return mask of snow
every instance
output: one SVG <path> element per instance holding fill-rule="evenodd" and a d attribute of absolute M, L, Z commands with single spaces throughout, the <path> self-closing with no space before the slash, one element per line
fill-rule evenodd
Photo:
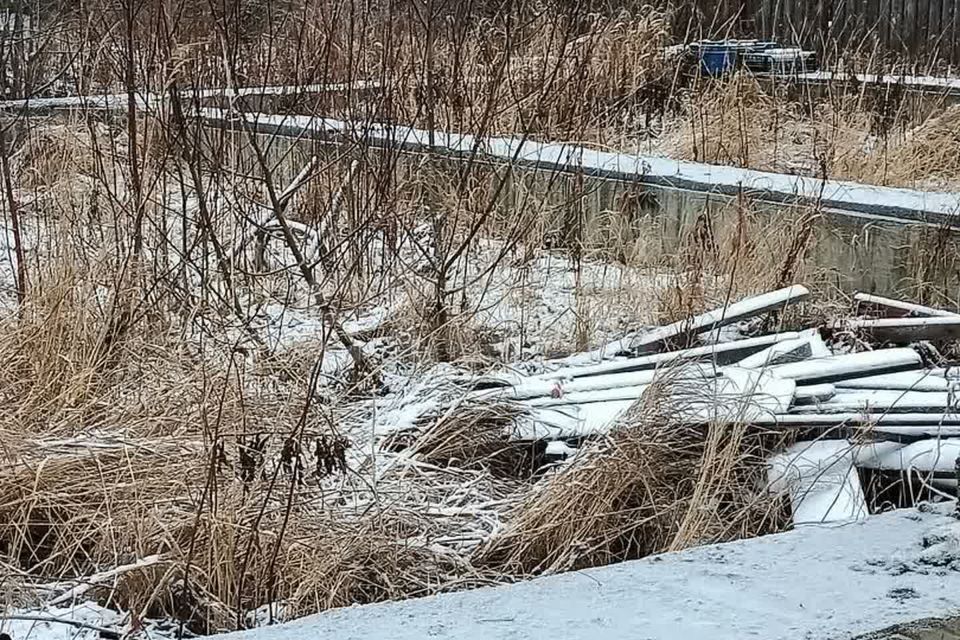
<path fill-rule="evenodd" d="M 333 638 L 340 640 L 503 639 L 589 640 L 605 637 L 617 638 L 741 640 L 750 636 L 767 640 L 813 640 L 853 636 L 928 617 L 943 616 L 960 607 L 960 524 L 946 513 L 950 505 L 920 510 L 890 512 L 853 524 L 805 528 L 756 539 L 694 549 L 601 568 L 546 577 L 519 584 L 332 611 L 274 627 L 216 637 L 220 640 L 291 640 Z M 897 595 L 910 592 L 909 600 Z"/>
<path fill-rule="evenodd" d="M 0 616 L 0 632 L 5 632 L 14 640 L 97 640 L 104 637 L 119 637 L 130 625 L 130 616 L 99 605 L 93 602 L 83 602 L 68 606 L 49 606 L 33 609 L 6 610 L 4 616 Z M 142 633 L 133 633 L 128 637 L 169 638 L 176 638 L 177 624 L 147 620 L 142 622 Z M 77 626 L 64 621 L 70 621 L 86 626 Z"/>
<path fill-rule="evenodd" d="M 937 439 L 930 439 L 878 452 L 873 458 L 865 462 L 865 466 L 879 469 L 898 470 L 914 470 L 919 472 L 955 474 L 957 460 L 960 455 L 960 440 L 950 439 L 941 440 Z"/>
<path fill-rule="evenodd" d="M 868 511 L 862 487 L 854 463 L 853 447 L 843 440 L 826 440 L 810 442 L 797 442 L 784 452 L 773 457 L 770 462 L 769 478 L 771 491 L 790 493 L 794 525 L 801 525 L 846 522 L 861 520 L 867 517 Z"/>
<path fill-rule="evenodd" d="M 464 299 L 476 307 L 471 315 L 481 328 L 495 330 L 504 337 L 503 344 L 515 339 L 520 340 L 519 353 L 526 348 L 542 356 L 552 338 L 564 335 L 569 340 L 576 301 L 584 296 L 581 282 L 602 291 L 635 287 L 635 281 L 626 280 L 628 270 L 587 262 L 575 277 L 569 261 L 550 256 L 539 257 L 521 267 L 503 266 L 474 281 L 471 277 L 484 270 L 490 256 L 498 253 L 500 247 L 481 241 L 471 263 L 462 267 L 470 276 Z M 779 341 L 800 339 L 805 344 L 810 344 L 815 358 L 825 349 L 818 336 L 813 342 L 804 332 L 771 336 L 705 346 L 680 353 L 654 355 L 629 361 L 615 361 L 577 371 L 569 368 L 530 379 L 529 386 L 499 389 L 491 395 L 511 395 L 518 400 L 540 395 L 544 399 L 526 403 L 532 408 L 530 421 L 517 426 L 519 437 L 572 437 L 604 431 L 642 394 L 648 381 L 653 381 L 654 371 L 624 372 L 628 370 L 696 356 L 708 357 L 723 352 L 742 352 L 737 359 Z M 375 450 L 377 437 L 418 428 L 426 416 L 451 409 L 450 397 L 462 400 L 462 388 L 457 387 L 455 377 L 463 373 L 448 366 L 439 366 L 426 371 L 393 371 L 399 364 L 392 362 L 385 364 L 385 390 L 383 396 L 357 402 L 342 410 L 350 416 L 336 416 L 355 439 L 356 446 L 346 455 L 356 457 L 355 469 L 368 462 L 374 485 L 389 469 L 409 463 L 411 458 Z M 829 358 L 775 368 L 781 379 L 766 371 L 727 368 L 720 379 L 701 376 L 698 403 L 687 404 L 688 418 L 697 421 L 714 418 L 714 413 L 721 411 L 720 418 L 740 417 L 758 421 L 787 411 L 796 391 L 794 379 L 815 379 L 825 373 L 844 375 L 854 372 L 894 369 L 919 364 L 919 356 L 909 350 L 889 350 Z M 786 483 L 793 494 L 803 495 L 803 501 L 794 500 L 799 523 L 861 518 L 859 508 L 862 498 L 852 465 L 854 450 L 845 442 L 835 442 L 813 448 L 824 448 L 815 456 L 809 450 L 786 460 L 785 469 L 796 470 L 797 478 Z M 302 344 L 315 344 L 317 336 L 326 332 L 320 314 L 290 302 L 273 302 L 260 307 L 257 319 L 266 321 L 263 329 L 271 344 L 285 349 Z M 702 315 L 693 324 L 687 321 L 636 335 L 641 344 L 650 345 L 693 328 L 707 330 L 736 319 L 737 314 L 777 307 L 796 297 L 806 295 L 806 288 L 795 286 Z M 656 600 L 659 596 L 649 593 L 648 584 L 656 584 L 660 576 L 638 577 L 644 583 L 640 590 L 639 607 L 627 608 L 634 624 L 647 624 L 665 633 L 670 626 L 663 619 L 644 619 L 645 598 L 661 605 L 658 611 L 670 610 L 662 605 L 680 602 L 706 616 L 694 625 L 712 625 L 710 605 L 702 610 L 699 606 L 709 599 L 709 592 L 699 592 L 702 575 L 692 574 L 685 588 L 698 594 L 694 600 Z M 385 300 L 379 297 L 364 302 L 365 308 L 344 311 L 344 328 L 351 334 L 370 334 L 392 321 L 404 304 L 416 303 L 407 298 Z M 510 139 L 475 140 L 467 136 L 437 134 L 461 151 L 468 152 L 478 148 L 495 155 L 513 150 Z M 573 602 L 564 632 L 587 631 L 584 620 L 592 620 L 590 607 L 581 605 L 577 592 L 571 589 L 568 597 L 559 599 Z M 615 323 L 623 318 L 606 308 L 590 334 L 594 344 L 610 339 L 610 334 L 623 335 Z M 334 348 L 325 351 L 321 369 L 331 377 L 337 377 L 351 362 L 345 350 Z M 568 151 L 552 156 L 557 145 L 538 145 L 545 156 L 529 156 L 525 140 L 515 150 L 527 162 L 570 162 Z M 525 268 L 541 281 L 529 286 L 534 290 L 523 303 L 512 301 L 511 292 L 516 286 L 518 273 Z M 581 149 L 580 168 L 606 172 L 605 158 L 591 151 L 586 156 Z M 341 133 L 369 135 L 371 130 L 391 141 L 397 129 L 341 130 Z M 94 611 L 90 620 L 105 619 L 98 623 L 116 627 L 124 622 L 119 618 L 106 619 L 107 613 Z M 621 632 L 635 627 L 618 627 L 617 608 L 610 606 L 605 621 Z M 563 444 L 554 444 L 548 453 L 555 456 L 572 456 L 576 451 Z M 675 560 L 673 555 L 633 567 L 657 567 L 657 563 L 683 562 L 699 563 L 699 560 Z M 609 596 L 632 598 L 636 596 L 625 582 Z M 806 398 L 826 395 L 826 385 L 806 388 Z M 376 339 L 363 344 L 364 353 L 371 356 L 379 353 Z M 558 380 L 567 374 L 575 381 L 559 385 L 561 398 L 552 397 Z M 500 636 L 495 624 L 471 637 Z M 911 459 L 928 460 L 933 452 L 917 450 Z M 632 309 L 631 328 L 638 326 L 637 315 L 644 313 L 644 309 Z M 767 353 L 748 361 L 767 365 L 771 353 Z M 657 275 L 639 274 L 639 281 L 656 283 Z M 737 577 L 741 583 L 752 584 L 753 577 L 745 572 Z M 609 568 L 597 572 L 610 571 L 615 586 L 619 569 Z M 515 635 L 530 632 L 526 625 L 510 631 Z M 716 339 L 729 339 L 734 332 L 717 332 Z M 410 498 L 406 507 L 418 510 L 422 505 Z M 840 393 L 846 398 L 861 398 L 863 393 Z M 598 353 L 601 358 L 618 349 L 602 349 Z M 779 354 L 794 344 L 770 349 Z M 492 518 L 488 529 L 495 529 L 499 520 Z M 530 588 L 534 600 L 538 587 L 521 587 L 515 589 Z M 484 491 L 470 489 L 472 499 Z M 923 419 L 934 421 L 939 417 L 932 413 Z M 355 637 L 344 634 L 325 634 L 334 637 Z M 731 569 L 713 567 L 720 574 Z M 702 582 L 711 585 L 709 572 Z M 584 612 L 580 618 L 574 617 L 576 609 Z M 72 609 L 69 615 L 87 615 Z M 688 631 L 704 630 L 680 625 Z M 815 372 L 813 376 L 802 374 L 807 370 Z M 440 627 L 440 636 L 450 630 Z M 365 459 L 366 451 L 377 451 Z M 499 147 L 497 140 L 507 140 Z M 687 167 L 682 171 L 700 170 Z M 482 289 L 483 295 L 473 294 Z M 587 354 L 594 363 L 593 354 Z"/>

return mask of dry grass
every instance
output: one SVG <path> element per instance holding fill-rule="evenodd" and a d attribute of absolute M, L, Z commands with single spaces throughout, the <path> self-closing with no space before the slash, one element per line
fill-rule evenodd
<path fill-rule="evenodd" d="M 672 322 L 701 312 L 729 301 L 784 287 L 797 281 L 817 286 L 821 278 L 814 260 L 817 244 L 823 239 L 818 231 L 820 215 L 815 209 L 797 208 L 792 210 L 766 207 L 752 203 L 745 197 L 726 204 L 716 204 L 705 207 L 677 239 L 677 249 L 670 262 L 667 283 L 660 291 L 658 303 L 659 322 Z"/>
<path fill-rule="evenodd" d="M 960 171 L 956 159 L 960 154 L 960 141 L 954 133 L 957 107 L 938 107 L 934 98 L 928 99 L 935 104 L 922 108 L 908 92 L 892 90 L 871 100 L 856 91 L 844 90 L 817 97 L 783 86 L 775 87 L 748 74 L 739 74 L 725 80 L 706 82 L 690 91 L 682 119 L 672 120 L 655 146 L 669 155 L 704 162 L 892 186 L 928 188 L 953 188 L 960 180 Z"/>
<path fill-rule="evenodd" d="M 940 112 L 934 113 L 914 126 L 907 129 L 891 147 L 886 163 L 889 168 L 887 175 L 893 175 L 892 182 L 896 184 L 923 186 L 932 186 L 955 185 L 960 175 L 960 106 L 954 105 Z"/>
<path fill-rule="evenodd" d="M 237 628 L 247 612 L 269 603 L 283 602 L 288 615 L 353 604 L 433 592 L 468 573 L 459 559 L 430 545 L 434 524 L 385 505 L 372 510 L 346 506 L 371 490 L 347 481 L 345 460 L 325 469 L 313 445 L 342 438 L 316 407 L 304 415 L 306 380 L 299 376 L 268 377 L 238 353 L 224 353 L 181 336 L 175 318 L 148 312 L 134 331 L 117 336 L 107 261 L 94 264 L 77 262 L 78 250 L 51 254 L 21 310 L 0 321 L 0 416 L 2 420 L 3 464 L 0 468 L 0 558 L 25 573 L 25 581 L 69 584 L 103 570 L 157 554 L 163 559 L 149 568 L 133 570 L 90 591 L 103 602 L 140 616 L 176 618 L 198 633 Z"/>
<path fill-rule="evenodd" d="M 452 407 L 426 427 L 415 443 L 413 450 L 422 459 L 430 463 L 467 469 L 478 468 L 489 469 L 494 475 L 508 477 L 528 477 L 537 469 L 538 461 L 525 448 L 510 440 L 515 421 L 522 414 L 522 409 L 507 403 L 467 402 Z"/>
<path fill-rule="evenodd" d="M 16 151 L 11 158 L 12 169 L 18 177 L 18 185 L 21 189 L 30 190 L 49 188 L 55 185 L 57 181 L 77 174 L 89 176 L 96 172 L 96 154 L 91 145 L 91 136 L 75 124 L 60 124 L 53 122 L 42 126 L 34 125 L 21 131 L 21 139 L 17 140 Z M 105 127 L 100 126 L 93 129 L 101 134 L 105 133 Z"/>
<path fill-rule="evenodd" d="M 114 358 L 91 358 L 81 363 L 80 341 L 89 346 L 89 336 L 68 332 L 69 322 L 55 334 L 46 313 L 46 331 L 41 340 L 25 321 L 4 330 L 2 397 L 4 464 L 0 479 L 0 551 L 5 559 L 38 579 L 69 581 L 158 553 L 164 560 L 157 566 L 133 572 L 97 591 L 101 600 L 140 616 L 180 619 L 196 632 L 236 628 L 246 612 L 272 602 L 283 602 L 288 615 L 431 592 L 465 573 L 461 562 L 432 548 L 423 535 L 429 524 L 387 506 L 371 512 L 338 507 L 323 496 L 344 482 L 341 470 L 328 477 L 312 454 L 313 442 L 328 432 L 325 427 L 298 428 L 301 400 L 296 386 L 265 393 L 235 381 L 235 374 L 208 364 L 202 367 L 174 340 L 126 342 Z"/>
<path fill-rule="evenodd" d="M 536 486 L 511 515 L 507 527 L 480 550 L 477 561 L 517 573 L 549 573 L 602 565 L 695 545 L 749 537 L 777 530 L 785 524 L 779 511 L 783 505 L 764 494 L 765 438 L 741 425 L 716 424 L 706 428 L 686 426 L 677 422 L 678 399 L 690 392 L 673 391 L 665 403 L 651 395 L 639 400 L 619 421 L 607 440 L 581 453 L 571 466 Z M 741 409 L 730 407 L 733 416 Z"/>
<path fill-rule="evenodd" d="M 211 233 L 231 246 L 254 209 L 245 191 L 265 202 L 260 170 L 231 145 L 202 167 L 217 220 L 202 230 L 183 160 L 159 142 L 143 143 L 147 241 L 140 270 L 129 274 L 132 212 L 125 135 L 115 123 L 90 128 L 38 126 L 13 158 L 17 188 L 45 193 L 28 212 L 28 229 L 40 239 L 31 252 L 27 303 L 0 321 L 0 561 L 30 583 L 82 584 L 83 577 L 159 553 L 159 561 L 94 588 L 97 599 L 137 616 L 177 618 L 199 633 L 243 626 L 248 612 L 277 604 L 289 616 L 591 566 L 778 530 L 784 525 L 780 504 L 764 494 L 765 455 L 780 443 L 739 423 L 693 428 L 678 420 L 685 394 L 668 387 L 636 404 L 605 442 L 593 443 L 566 469 L 533 480 L 539 457 L 508 442 L 516 407 L 465 403 L 431 420 L 407 452 L 384 452 L 374 435 L 380 399 L 338 396 L 335 384 L 314 394 L 308 379 L 313 365 L 333 348 L 323 335 L 311 336 L 267 359 L 249 345 L 236 350 L 238 325 L 211 247 Z M 408 161 L 360 147 L 338 156 L 289 209 L 291 219 L 324 225 L 339 249 L 322 282 L 339 311 L 379 303 L 384 294 L 399 293 L 406 301 L 371 340 L 391 384 L 436 365 L 438 338 L 445 343 L 444 359 L 469 367 L 490 366 L 494 340 L 528 338 L 542 351 L 566 352 L 650 322 L 675 320 L 747 294 L 818 279 L 809 257 L 822 246 L 816 211 L 768 212 L 742 198 L 729 208 L 705 203 L 692 219 L 665 222 L 654 196 L 632 187 L 607 204 L 578 177 L 510 178 L 510 193 L 499 190 L 506 171 L 459 164 L 441 170 L 421 158 Z M 279 22 L 277 39 L 245 40 L 241 83 L 383 78 L 389 91 L 316 106 L 330 112 L 479 132 L 523 132 L 557 140 L 632 144 L 668 127 L 661 144 L 697 160 L 903 184 L 933 175 L 947 182 L 960 173 L 953 109 L 920 118 L 898 106 L 878 139 L 875 108 L 845 97 L 802 103 L 744 76 L 679 91 L 660 54 L 669 37 L 668 14 L 647 6 L 630 13 L 565 15 L 574 29 L 538 4 L 520 23 L 497 17 L 445 22 L 431 55 L 437 94 L 424 92 L 424 47 L 412 16 L 367 16 L 349 33 L 323 2 L 310 2 L 305 21 Z M 307 289 L 291 269 L 249 274 L 239 260 L 233 282 L 251 318 L 265 301 L 304 312 Z M 909 285 L 931 300 L 949 290 L 936 279 L 951 264 L 948 242 L 938 235 L 919 245 Z M 178 49 L 180 69 L 214 79 L 218 73 L 211 33 L 197 33 L 197 49 Z M 437 321 L 438 268 L 463 247 L 445 275 L 446 324 Z M 133 331 L 118 331 L 122 299 L 141 301 Z M 271 163 L 292 146 L 288 141 L 269 150 Z M 357 157 L 363 161 L 348 185 L 346 166 Z M 305 62 L 304 51 L 324 53 Z"/>

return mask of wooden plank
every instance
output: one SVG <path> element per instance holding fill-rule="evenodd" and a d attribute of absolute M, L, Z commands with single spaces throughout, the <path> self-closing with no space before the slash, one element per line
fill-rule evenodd
<path fill-rule="evenodd" d="M 786 411 L 791 403 L 796 386 L 792 380 L 779 379 L 767 373 L 755 371 L 737 370 L 724 373 L 725 377 L 703 380 L 694 392 L 680 387 L 676 392 L 682 395 L 677 418 L 689 424 L 752 423 Z M 606 433 L 635 401 L 642 389 L 614 390 L 607 392 L 595 392 L 591 395 L 599 401 L 582 404 L 552 404 L 548 406 L 529 406 L 528 412 L 515 423 L 511 439 L 524 441 L 546 439 L 577 438 Z M 608 400 L 598 400 L 605 395 Z"/>
<path fill-rule="evenodd" d="M 797 44 L 800 46 L 809 46 L 811 42 L 810 33 L 810 26 L 813 13 L 816 7 L 814 3 L 809 1 L 803 2 L 795 2 L 796 6 L 793 14 L 797 32 Z"/>
<path fill-rule="evenodd" d="M 825 329 L 829 331 L 852 331 L 865 334 L 876 340 L 905 344 L 921 340 L 939 340 L 960 338 L 960 317 L 930 317 L 926 318 L 855 319 L 847 319 L 835 322 Z"/>
<path fill-rule="evenodd" d="M 952 0 L 950 4 L 952 8 L 950 37 L 953 47 L 950 61 L 952 65 L 960 66 L 960 3 L 956 0 Z"/>
<path fill-rule="evenodd" d="M 771 3 L 774 0 L 762 0 L 759 7 L 758 18 L 760 22 L 760 27 L 758 37 L 766 40 L 772 38 L 772 32 L 770 19 Z"/>
<path fill-rule="evenodd" d="M 952 27 L 952 20 L 954 8 L 957 0 L 942 0 L 941 25 L 942 30 L 940 51 L 941 57 L 948 65 L 952 62 L 953 51 L 954 47 Z"/>
<path fill-rule="evenodd" d="M 889 30 L 890 52 L 895 53 L 901 51 L 903 46 L 903 24 L 904 0 L 891 0 L 891 7 L 889 19 Z"/>
<path fill-rule="evenodd" d="M 901 33 L 903 48 L 903 52 L 908 55 L 913 51 L 916 44 L 919 39 L 919 27 L 917 22 L 918 5 L 922 0 L 903 0 L 904 4 L 904 12 Z"/>
<path fill-rule="evenodd" d="M 941 57 L 947 62 L 952 54 L 953 44 L 951 37 L 951 31 L 952 13 L 956 0 L 941 0 L 941 9 L 940 20 L 941 30 L 940 53 Z"/>
<path fill-rule="evenodd" d="M 900 317 L 909 315 L 923 317 L 960 317 L 960 314 L 930 307 L 870 294 L 858 292 L 854 294 L 853 298 L 858 303 L 883 310 L 887 315 Z"/>
<path fill-rule="evenodd" d="M 896 349 L 883 349 L 875 351 L 841 355 L 773 366 L 766 369 L 779 377 L 793 379 L 803 384 L 814 384 L 824 382 L 835 382 L 840 380 L 863 376 L 868 372 L 874 374 L 887 373 L 919 367 L 921 363 L 920 355 L 908 348 L 898 348 Z"/>
<path fill-rule="evenodd" d="M 866 33 L 869 34 L 868 43 L 872 52 L 876 48 L 882 53 L 882 49 L 879 49 L 881 40 L 879 30 L 880 0 L 868 0 L 866 10 Z"/>
<path fill-rule="evenodd" d="M 933 374 L 929 369 L 919 371 L 908 371 L 883 375 L 869 376 L 846 380 L 835 383 L 836 389 L 873 389 L 927 391 L 939 391 L 944 392 L 950 390 L 955 384 L 944 377 Z"/>
<path fill-rule="evenodd" d="M 940 50 L 944 43 L 941 22 L 942 4 L 944 0 L 929 0 L 928 29 L 928 55 L 939 55 Z"/>
<path fill-rule="evenodd" d="M 782 0 L 783 4 L 783 21 L 784 27 L 782 31 L 784 43 L 788 45 L 794 44 L 798 42 L 798 35 L 796 21 L 797 3 L 793 0 Z"/>
<path fill-rule="evenodd" d="M 586 405 L 622 401 L 637 401 L 650 385 L 624 386 L 623 387 L 580 392 L 574 391 L 557 398 L 546 396 L 526 399 L 521 401 L 524 406 L 541 408 L 548 407 L 558 407 L 572 405 Z"/>
<path fill-rule="evenodd" d="M 829 17 L 825 0 L 817 0 L 816 7 L 816 20 L 813 24 L 814 31 L 812 34 L 811 39 L 822 58 L 825 51 L 829 51 L 828 40 Z"/>
<path fill-rule="evenodd" d="M 836 395 L 836 388 L 834 384 L 826 383 L 825 384 L 802 386 L 797 386 L 794 395 L 794 404 L 800 404 L 826 401 Z"/>
<path fill-rule="evenodd" d="M 816 49 L 819 32 L 821 6 L 820 2 L 808 2 L 803 4 L 804 8 L 803 19 L 804 38 L 805 46 Z"/>
<path fill-rule="evenodd" d="M 771 366 L 813 358 L 819 358 L 828 357 L 832 355 L 817 331 L 804 333 L 799 339 L 780 342 L 745 358 L 736 364 L 739 368 L 759 368 Z"/>
<path fill-rule="evenodd" d="M 677 415 L 686 424 L 696 424 L 751 423 L 760 417 L 785 413 L 792 403 L 797 384 L 792 380 L 779 378 L 767 372 L 741 369 L 726 369 L 723 377 L 705 380 L 696 390 L 680 385 L 677 389 Z"/>
<path fill-rule="evenodd" d="M 842 27 L 846 14 L 846 0 L 838 0 L 832 5 L 831 18 L 829 23 L 828 50 L 832 52 L 839 50 L 838 43 L 843 27 Z"/>
<path fill-rule="evenodd" d="M 918 28 L 917 38 L 913 44 L 911 50 L 912 58 L 916 60 L 928 54 L 930 33 L 929 26 L 929 7 L 931 0 L 916 0 L 917 4 L 916 13 L 916 17 Z"/>
<path fill-rule="evenodd" d="M 688 365 L 678 369 L 654 369 L 607 374 L 562 381 L 531 377 L 509 386 L 472 392 L 469 399 L 500 400 L 526 400 L 536 398 L 564 399 L 568 403 L 576 401 L 567 399 L 571 394 L 637 388 L 649 385 L 658 379 L 668 378 L 704 380 L 718 375 L 711 365 Z M 604 401 L 608 399 L 627 399 L 625 398 L 603 398 L 595 401 Z"/>
<path fill-rule="evenodd" d="M 960 437 L 960 425 L 931 424 L 927 425 L 900 425 L 876 426 L 871 429 L 871 435 L 884 437 L 884 441 L 894 440 L 900 442 L 916 440 L 921 440 Z"/>
<path fill-rule="evenodd" d="M 920 413 L 931 412 L 940 414 L 957 408 L 951 404 L 951 394 L 947 392 L 936 392 L 888 390 L 838 389 L 835 395 L 829 399 L 816 404 L 798 405 L 790 409 L 791 414 L 816 413 L 852 413 L 870 411 L 889 413 Z"/>
<path fill-rule="evenodd" d="M 891 4 L 892 0 L 880 0 L 876 22 L 876 27 L 882 52 L 886 55 L 890 50 L 891 24 Z"/>
<path fill-rule="evenodd" d="M 864 42 L 864 39 L 867 35 L 868 30 L 867 17 L 870 11 L 870 5 L 869 0 L 861 0 L 857 3 L 856 30 L 852 35 L 856 42 L 861 54 L 869 54 L 869 45 Z M 867 51 L 863 50 L 866 45 Z"/>
<path fill-rule="evenodd" d="M 760 351 L 776 343 L 793 340 L 802 336 L 797 332 L 786 332 L 778 334 L 772 334 L 739 340 L 621 360 L 599 363 L 593 359 L 593 354 L 577 354 L 560 362 L 565 366 L 537 377 L 546 380 L 572 379 L 632 371 L 638 371 L 666 366 L 674 366 L 680 362 L 708 361 L 719 366 L 735 363 L 747 356 Z M 524 379 L 516 376 L 505 376 L 500 378 L 486 379 L 486 386 L 506 386 L 520 382 Z"/>
<path fill-rule="evenodd" d="M 837 427 L 841 426 L 858 427 L 908 427 L 912 426 L 928 428 L 934 425 L 943 426 L 960 427 L 960 414 L 954 413 L 898 413 L 876 412 L 846 412 L 827 414 L 780 414 L 757 418 L 752 423 L 761 426 L 774 426 L 795 428 L 818 427 Z"/>
<path fill-rule="evenodd" d="M 625 352 L 640 354 L 650 353 L 660 349 L 672 341 L 718 328 L 771 311 L 778 310 L 809 297 L 809 290 L 801 285 L 793 285 L 779 290 L 748 298 L 732 304 L 649 331 L 636 333 L 610 343 L 604 347 L 606 352 L 612 355 Z"/>
<path fill-rule="evenodd" d="M 770 17 L 771 27 L 771 39 L 776 40 L 783 38 L 784 34 L 782 20 L 782 5 L 785 0 L 772 0 Z"/>

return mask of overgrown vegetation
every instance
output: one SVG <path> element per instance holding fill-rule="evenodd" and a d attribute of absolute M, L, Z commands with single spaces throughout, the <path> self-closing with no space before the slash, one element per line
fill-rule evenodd
<path fill-rule="evenodd" d="M 454 161 L 372 147 L 358 129 L 328 143 L 196 124 L 198 106 L 247 108 L 466 132 L 659 150 L 702 161 L 900 185 L 951 184 L 960 178 L 954 108 L 919 108 L 904 94 L 879 103 L 854 92 L 801 96 L 742 75 L 723 82 L 688 76 L 662 54 L 679 36 L 670 7 L 650 4 L 601 10 L 586 3 L 165 2 L 97 1 L 51 7 L 42 15 L 18 4 L 36 27 L 26 65 L 4 85 L 8 97 L 119 93 L 118 103 L 49 114 L 8 105 L 0 121 L 6 253 L 0 260 L 3 312 L 0 324 L 0 566 L 9 608 L 30 605 L 49 592 L 93 598 L 127 613 L 131 630 L 151 619 L 172 619 L 196 634 L 250 626 L 265 608 L 270 618 L 507 581 L 777 530 L 785 525 L 778 505 L 761 498 L 763 455 L 779 443 L 748 428 L 697 431 L 674 424 L 669 403 L 640 401 L 614 434 L 562 469 L 542 468 L 542 450 L 506 443 L 517 407 L 464 402 L 455 380 L 490 368 L 585 349 L 644 325 L 673 321 L 730 299 L 804 280 L 835 299 L 877 231 L 827 224 L 818 206 L 771 209 L 741 197 L 671 205 L 640 186 L 487 164 L 477 150 Z M 926 232 L 874 276 L 956 307 L 951 235 Z M 240 99 L 201 88 L 293 84 L 287 96 Z M 826 254 L 854 263 L 840 275 L 821 269 Z M 4 41 L 5 56 L 24 43 Z"/>

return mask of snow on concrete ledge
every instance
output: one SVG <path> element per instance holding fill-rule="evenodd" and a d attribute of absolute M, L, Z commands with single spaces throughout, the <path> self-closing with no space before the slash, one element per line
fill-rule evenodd
<path fill-rule="evenodd" d="M 821 179 L 808 176 L 767 172 L 728 166 L 688 162 L 666 157 L 595 150 L 574 144 L 539 142 L 520 137 L 485 137 L 360 121 L 350 121 L 309 115 L 277 115 L 246 112 L 241 115 L 229 110 L 207 107 L 192 114 L 214 126 L 238 127 L 243 119 L 258 131 L 296 137 L 324 139 L 344 137 L 374 146 L 485 158 L 534 169 L 573 172 L 649 185 L 734 196 L 744 194 L 764 201 L 788 204 L 819 204 L 823 209 L 853 215 L 960 227 L 960 193 L 924 191 Z M 0 102 L 0 111 L 69 108 L 124 109 L 128 98 L 121 94 Z M 288 87 L 252 87 L 236 91 L 217 89 L 199 92 L 198 97 L 261 95 L 282 95 Z M 139 107 L 147 109 L 162 106 L 163 97 L 147 94 L 136 98 Z M 303 87 L 304 92 L 343 88 L 336 85 Z"/>
<path fill-rule="evenodd" d="M 589 175 L 665 187 L 734 196 L 742 193 L 768 202 L 818 204 L 825 209 L 854 215 L 892 218 L 909 222 L 960 225 L 960 193 L 923 191 L 820 179 L 807 176 L 766 172 L 740 168 L 683 161 L 665 157 L 595 150 L 573 144 L 540 142 L 518 137 L 484 137 L 367 122 L 348 121 L 322 117 L 247 113 L 241 116 L 219 109 L 200 109 L 199 117 L 214 125 L 229 127 L 241 126 L 240 117 L 258 131 L 295 137 L 326 139 L 339 136 L 376 146 L 491 159 L 533 169 L 584 173 Z"/>
<path fill-rule="evenodd" d="M 960 608 L 960 523 L 948 514 L 953 504 L 930 509 L 891 512 L 854 524 L 808 528 L 762 538 L 695 549 L 597 569 L 552 576 L 518 584 L 413 600 L 342 609 L 309 617 L 288 624 L 217 637 L 223 640 L 304 640 L 332 638 L 339 640 L 510 639 L 591 640 L 598 638 L 618 638 L 742 640 L 749 637 L 790 640 L 850 637 L 921 619 L 955 614 Z"/>
<path fill-rule="evenodd" d="M 899 86 L 912 91 L 918 91 L 943 95 L 951 95 L 960 94 L 960 78 L 948 76 L 938 76 L 903 74 L 904 75 L 888 74 L 851 73 L 838 71 L 821 70 L 813 72 L 799 74 L 795 77 L 798 81 L 831 83 L 838 82 L 854 82 L 862 84 L 889 85 Z"/>

